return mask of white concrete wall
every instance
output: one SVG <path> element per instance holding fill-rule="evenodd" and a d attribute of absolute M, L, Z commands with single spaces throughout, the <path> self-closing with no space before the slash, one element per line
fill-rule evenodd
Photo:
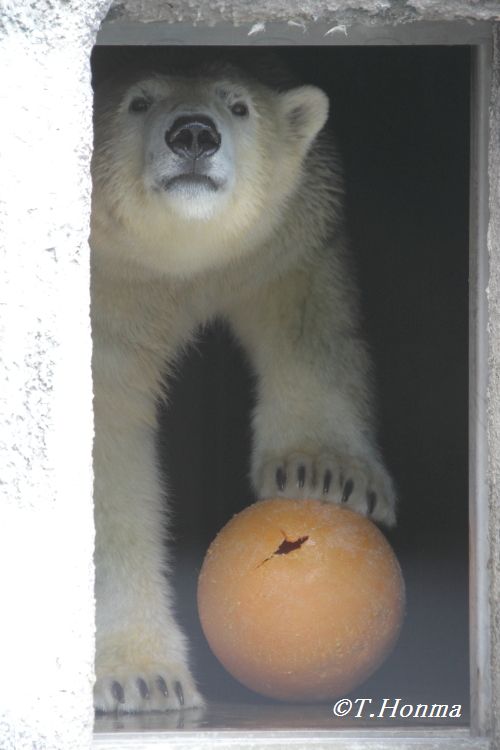
<path fill-rule="evenodd" d="M 0 750 L 57 750 L 90 747 L 92 723 L 93 598 L 91 477 L 91 443 L 92 439 L 88 273 L 89 158 L 92 134 L 88 55 L 107 0 L 34 0 L 28 4 L 6 0 L 0 22 L 0 69 L 2 73 L 0 104 L 0 217 L 2 257 L 0 263 L 0 490 Z M 499 0 L 415 0 L 406 3 L 384 0 L 214 0 L 210 3 L 191 0 L 126 0 L 115 5 L 111 16 L 120 19 L 199 23 L 297 20 L 304 23 L 323 18 L 333 23 L 500 18 Z M 490 155 L 491 218 L 489 236 L 491 263 L 490 298 L 490 499 L 493 702 L 497 747 L 500 742 L 500 161 L 500 60 L 497 46 L 491 117 L 493 140 Z"/>
<path fill-rule="evenodd" d="M 91 402 L 88 250 L 89 166 L 92 132 L 88 56 L 97 19 L 92 3 L 83 8 L 62 2 L 9 3 L 3 7 L 0 46 L 0 216 L 1 238 L 0 284 L 0 740 L 0 750 L 87 748 L 90 744 L 93 716 L 91 701 L 94 629 L 92 552 L 93 541 L 91 449 L 93 432 Z"/>
<path fill-rule="evenodd" d="M 495 32 L 493 71 L 490 110 L 490 143 L 489 154 L 490 218 L 488 232 L 488 245 L 490 260 L 490 275 L 488 289 L 489 311 L 489 383 L 488 406 L 489 466 L 490 560 L 491 582 L 490 596 L 491 618 L 491 663 L 492 685 L 492 713 L 495 748 L 500 748 L 500 25 L 497 24 Z"/>

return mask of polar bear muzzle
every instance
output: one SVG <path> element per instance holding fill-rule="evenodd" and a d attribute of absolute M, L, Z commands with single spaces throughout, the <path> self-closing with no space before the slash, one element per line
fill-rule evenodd
<path fill-rule="evenodd" d="M 165 135 L 165 140 L 168 146 L 176 155 L 193 160 L 210 157 L 219 150 L 221 142 L 221 137 L 214 122 L 210 117 L 200 114 L 184 116 L 178 117 Z"/>

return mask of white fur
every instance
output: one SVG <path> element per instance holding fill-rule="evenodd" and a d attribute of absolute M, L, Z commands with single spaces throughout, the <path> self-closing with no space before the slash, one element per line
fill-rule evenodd
<path fill-rule="evenodd" d="M 376 493 L 375 520 L 394 522 L 394 494 L 373 439 L 368 377 L 369 362 L 358 330 L 355 289 L 345 265 L 341 229 L 340 185 L 334 152 L 321 134 L 329 104 L 323 92 L 309 86 L 278 93 L 254 80 L 213 75 L 195 80 L 157 75 L 131 84 L 116 80 L 97 91 L 93 207 L 91 242 L 93 254 L 92 310 L 94 338 L 97 647 L 95 703 L 100 710 L 139 710 L 180 708 L 174 682 L 182 683 L 186 708 L 203 705 L 188 668 L 186 640 L 175 623 L 163 544 L 163 528 L 168 522 L 154 455 L 155 403 L 168 389 L 168 370 L 199 324 L 221 315 L 227 318 L 246 349 L 258 377 L 258 399 L 253 420 L 252 480 L 258 496 L 314 496 L 340 502 L 348 479 L 354 484 L 347 504 L 366 514 L 369 493 Z M 222 137 L 221 147 L 205 168 L 220 181 L 220 190 L 188 185 L 174 192 L 157 188 L 180 165 L 166 148 L 164 134 L 176 116 L 187 111 L 211 115 Z M 136 95 L 148 96 L 149 107 L 146 113 L 130 113 L 129 104 Z M 237 100 L 248 105 L 248 117 L 235 117 L 229 107 Z M 170 689 L 167 697 L 157 688 L 160 675 Z M 149 698 L 141 695 L 138 678 L 149 686 Z M 285 479 L 283 488 L 277 486 L 277 471 Z M 122 686 L 124 703 L 119 698 L 115 682 Z M 332 476 L 324 494 L 326 471 Z"/>

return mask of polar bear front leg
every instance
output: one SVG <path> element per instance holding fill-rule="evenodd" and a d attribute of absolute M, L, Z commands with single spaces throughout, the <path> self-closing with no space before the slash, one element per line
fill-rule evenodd
<path fill-rule="evenodd" d="M 188 666 L 186 638 L 174 619 L 171 587 L 168 580 L 164 541 L 165 521 L 160 483 L 156 465 L 153 429 L 142 416 L 138 401 L 119 399 L 120 384 L 116 383 L 114 394 L 103 401 L 98 392 L 95 401 L 95 425 L 96 433 L 94 449 L 96 546 L 96 681 L 94 691 L 95 710 L 128 712 L 193 708 L 204 705 Z"/>
<path fill-rule="evenodd" d="M 323 275 L 318 268 L 311 276 L 302 270 L 293 272 L 260 290 L 258 298 L 231 310 L 230 318 L 255 368 L 257 376 L 257 402 L 253 418 L 254 441 L 251 468 L 253 485 L 259 497 L 318 498 L 340 503 L 389 526 L 395 523 L 395 494 L 392 481 L 379 456 L 372 431 L 369 385 L 370 362 L 354 321 L 355 313 L 342 291 L 328 284 L 328 267 Z"/>

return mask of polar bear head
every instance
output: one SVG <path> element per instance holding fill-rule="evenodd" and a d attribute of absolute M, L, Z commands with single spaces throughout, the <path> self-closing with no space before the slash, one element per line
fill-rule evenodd
<path fill-rule="evenodd" d="M 290 199 L 299 189 L 304 163 L 312 143 L 325 123 L 328 112 L 328 98 L 315 86 L 300 86 L 285 90 L 273 88 L 232 65 L 212 65 L 193 72 L 147 72 L 110 80 L 97 90 L 95 108 L 95 150 L 93 158 L 95 235 L 107 224 L 108 243 L 112 226 L 121 231 L 120 252 L 135 252 L 141 263 L 163 272 L 184 275 L 219 264 L 262 243 L 273 231 Z"/>

